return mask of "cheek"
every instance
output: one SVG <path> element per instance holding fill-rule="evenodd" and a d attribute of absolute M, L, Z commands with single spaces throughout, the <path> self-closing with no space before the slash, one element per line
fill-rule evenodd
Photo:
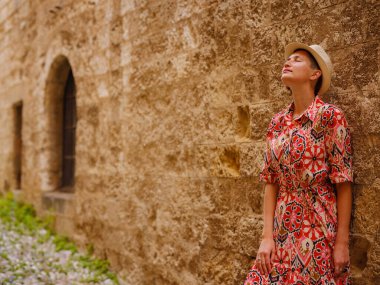
<path fill-rule="evenodd" d="M 296 74 L 303 77 L 308 78 L 310 73 L 310 68 L 306 67 L 308 66 L 301 65 L 294 69 L 294 70 Z"/>

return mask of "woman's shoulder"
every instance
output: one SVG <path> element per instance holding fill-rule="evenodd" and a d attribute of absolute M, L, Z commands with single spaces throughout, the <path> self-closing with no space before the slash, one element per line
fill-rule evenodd
<path fill-rule="evenodd" d="M 342 108 L 332 103 L 324 103 L 324 104 L 322 107 L 322 116 L 325 117 L 334 117 L 338 119 L 342 118 L 345 119 L 345 113 Z"/>
<path fill-rule="evenodd" d="M 330 103 L 324 102 L 323 106 L 322 104 L 323 112 L 332 112 L 336 114 L 344 114 L 343 110 L 338 106 L 332 103 Z"/>
<path fill-rule="evenodd" d="M 346 117 L 342 108 L 334 104 L 325 102 L 322 107 L 320 112 L 321 116 L 322 125 L 331 127 L 335 127 L 338 125 L 347 125 Z"/>

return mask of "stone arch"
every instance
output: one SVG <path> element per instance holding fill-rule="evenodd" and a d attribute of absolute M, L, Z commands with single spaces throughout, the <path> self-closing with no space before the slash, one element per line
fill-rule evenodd
<path fill-rule="evenodd" d="M 48 141 L 47 144 L 47 162 L 45 166 L 47 171 L 47 183 L 44 184 L 43 190 L 48 191 L 57 190 L 67 192 L 74 192 L 74 185 L 68 187 L 62 183 L 63 171 L 63 153 L 64 143 L 63 145 L 64 135 L 63 127 L 64 119 L 64 106 L 65 90 L 70 79 L 73 80 L 74 88 L 75 90 L 75 77 L 72 77 L 73 73 L 71 65 L 67 57 L 63 55 L 58 55 L 52 62 L 47 76 L 45 88 L 44 109 L 46 110 L 47 124 L 46 137 Z M 74 104 L 74 110 L 76 114 L 76 108 Z M 74 144 L 75 142 L 75 134 L 74 136 Z"/>

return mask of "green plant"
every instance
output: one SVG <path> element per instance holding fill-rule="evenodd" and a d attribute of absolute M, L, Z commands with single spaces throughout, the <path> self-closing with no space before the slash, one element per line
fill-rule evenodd
<path fill-rule="evenodd" d="M 78 252 L 76 247 L 67 237 L 55 234 L 53 238 L 53 243 L 54 243 L 57 250 L 58 251 L 67 250 L 69 250 L 74 253 Z"/>
<path fill-rule="evenodd" d="M 99 259 L 92 256 L 94 252 L 94 248 L 92 244 L 87 245 L 87 254 L 80 255 L 74 243 L 71 242 L 68 237 L 56 234 L 53 230 L 53 226 L 55 223 L 55 217 L 54 213 L 50 213 L 42 218 L 37 218 L 35 210 L 32 205 L 16 201 L 14 199 L 12 192 L 9 192 L 0 197 L 0 221 L 5 225 L 7 229 L 17 232 L 24 235 L 30 235 L 35 236 L 38 243 L 44 243 L 51 240 L 55 246 L 56 251 L 67 250 L 71 251 L 73 257 L 69 261 L 66 268 L 73 268 L 72 262 L 77 261 L 82 267 L 87 268 L 93 272 L 92 276 L 84 278 L 83 282 L 98 282 L 106 278 L 112 280 L 115 284 L 119 284 L 118 280 L 115 274 L 109 271 L 109 262 L 104 260 Z M 51 264 L 53 265 L 50 265 L 60 271 L 64 271 L 63 266 Z M 21 269 L 26 264 L 20 263 L 15 267 L 15 271 Z M 8 259 L 7 253 L 1 252 L 0 257 L 4 259 Z M 18 273 L 15 272 L 14 277 L 16 278 Z"/>

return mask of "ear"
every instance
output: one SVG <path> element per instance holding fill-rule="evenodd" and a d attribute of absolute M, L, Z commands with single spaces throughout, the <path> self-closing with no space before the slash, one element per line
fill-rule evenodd
<path fill-rule="evenodd" d="M 321 70 L 314 70 L 310 78 L 312 80 L 317 80 L 322 74 Z"/>

